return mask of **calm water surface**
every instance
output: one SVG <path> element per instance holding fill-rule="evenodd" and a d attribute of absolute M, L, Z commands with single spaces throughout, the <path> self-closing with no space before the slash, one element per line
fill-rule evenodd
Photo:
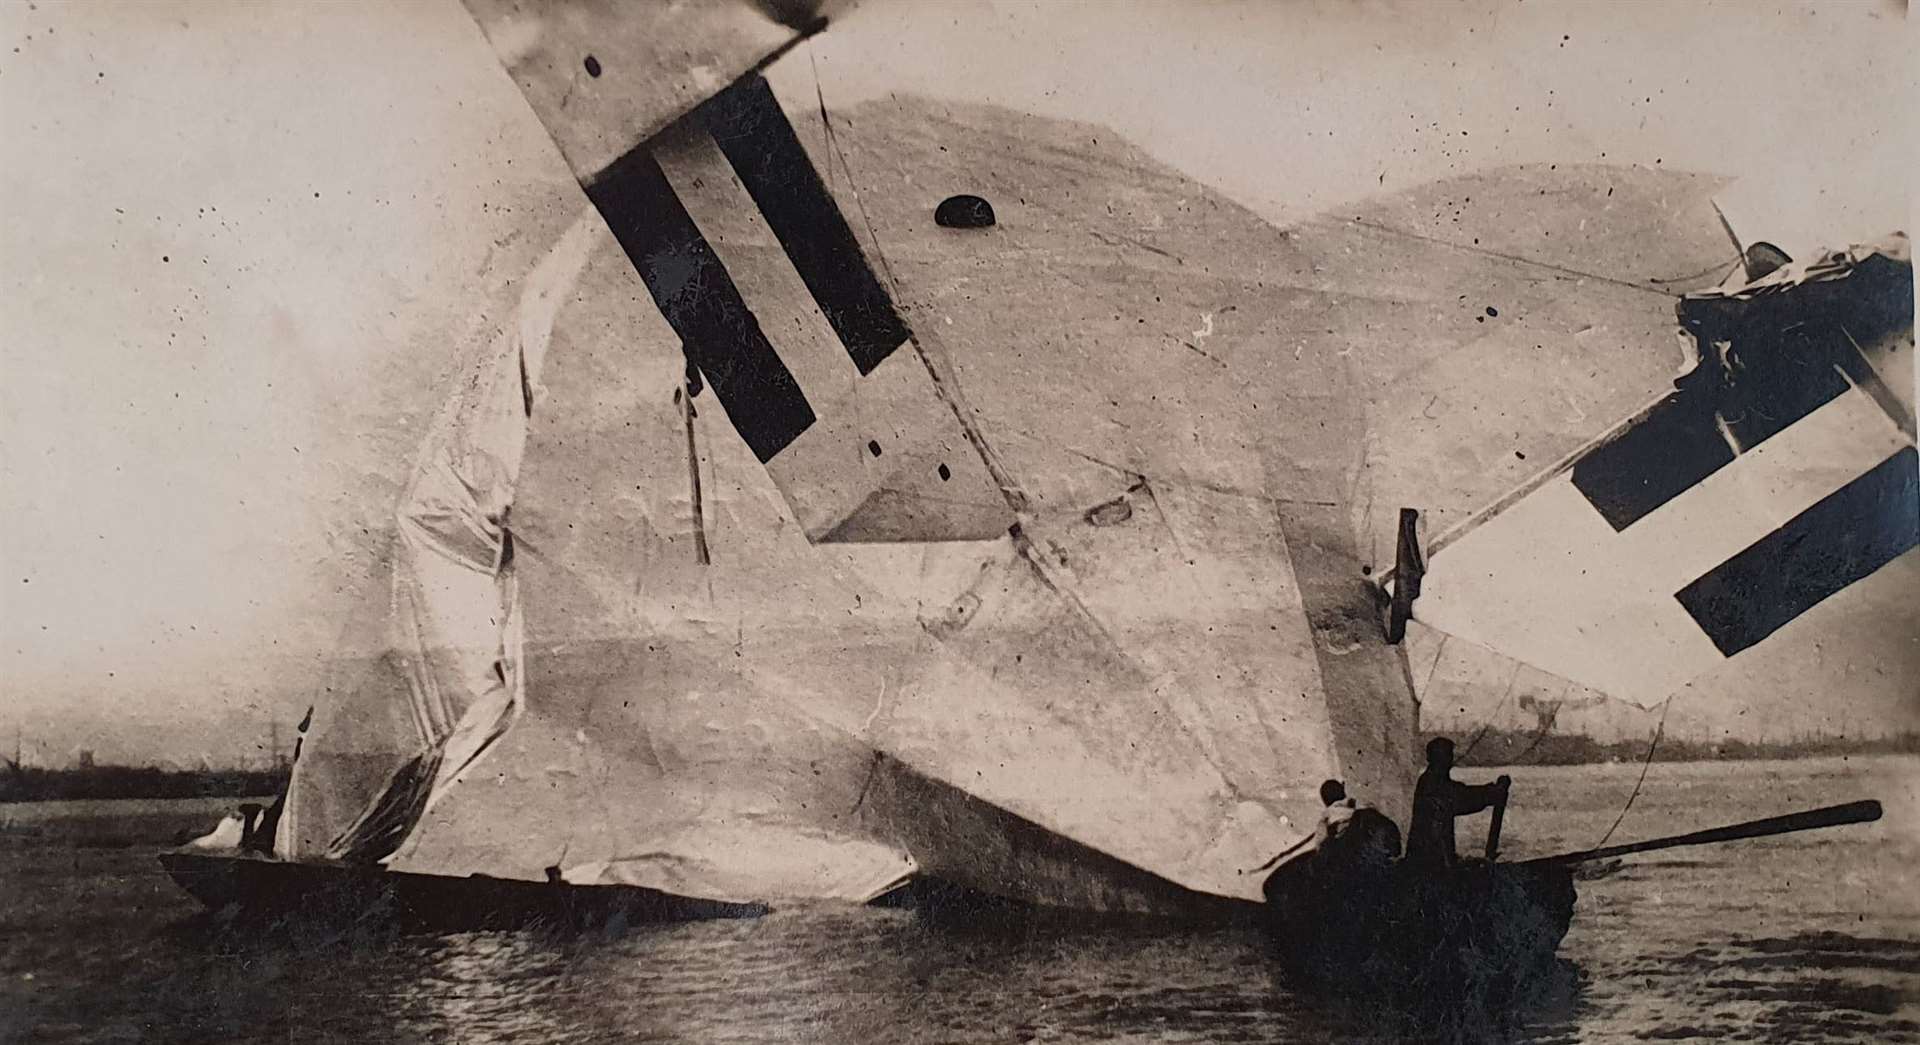
<path fill-rule="evenodd" d="M 983 939 L 927 930 L 906 914 L 859 909 L 786 910 L 757 921 L 700 923 L 583 939 L 495 932 L 438 938 L 346 937 L 252 944 L 217 930 L 159 871 L 141 831 L 157 842 L 205 810 L 143 811 L 95 805 L 80 809 L 0 808 L 0 1041 L 647 1042 L 1298 1042 L 1396 1039 L 1406 1035 L 1363 1008 L 1333 1006 L 1292 991 L 1271 972 L 1256 935 L 1230 932 L 1173 936 L 1095 934 Z M 1881 798 L 1888 816 L 1874 825 L 1648 855 L 1606 878 L 1584 884 L 1559 983 L 1518 1019 L 1517 1040 L 1920 1041 L 1920 758 L 1850 758 L 1767 763 L 1654 765 L 1615 842 L 1864 797 Z M 1594 845 L 1616 817 L 1640 770 L 1633 765 L 1515 769 L 1515 804 L 1508 817 L 1506 855 L 1520 857 Z M 1482 818 L 1462 825 L 1462 849 L 1483 829 Z"/>

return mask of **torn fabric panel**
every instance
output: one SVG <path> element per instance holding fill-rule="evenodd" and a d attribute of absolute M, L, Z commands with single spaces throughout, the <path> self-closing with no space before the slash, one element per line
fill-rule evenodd
<path fill-rule="evenodd" d="M 589 217 L 577 222 L 527 278 L 515 315 L 430 427 L 411 479 L 400 497 L 389 561 L 386 654 L 331 713 L 332 726 L 314 740 L 289 787 L 289 815 L 282 823 L 279 851 L 289 858 L 318 856 L 360 862 L 383 860 L 402 845 L 422 814 L 508 729 L 524 701 L 520 607 L 509 520 L 524 449 L 529 410 L 539 401 L 539 374 L 555 316 L 587 258 L 598 224 Z"/>

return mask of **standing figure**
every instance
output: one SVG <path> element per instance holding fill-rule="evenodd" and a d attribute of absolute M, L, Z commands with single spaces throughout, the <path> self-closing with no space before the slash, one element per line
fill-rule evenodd
<path fill-rule="evenodd" d="M 1438 737 L 1427 744 L 1427 767 L 1417 780 L 1407 840 L 1406 862 L 1412 866 L 1430 870 L 1451 867 L 1456 861 L 1454 819 L 1504 803 L 1510 786 L 1510 777 L 1502 775 L 1493 784 L 1471 785 L 1457 782 L 1450 776 L 1454 761 L 1454 744 L 1449 738 Z"/>

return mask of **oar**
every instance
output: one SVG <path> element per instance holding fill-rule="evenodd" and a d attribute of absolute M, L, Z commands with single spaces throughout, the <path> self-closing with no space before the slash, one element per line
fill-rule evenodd
<path fill-rule="evenodd" d="M 1264 863 L 1255 868 L 1237 873 L 1244 874 L 1256 874 L 1274 867 L 1284 858 L 1299 850 L 1312 840 L 1313 835 L 1309 835 L 1297 841 Z"/>
<path fill-rule="evenodd" d="M 1508 791 L 1503 787 L 1493 807 L 1485 849 L 1485 859 L 1491 863 L 1496 859 L 1503 826 L 1504 813 L 1507 805 Z"/>
<path fill-rule="evenodd" d="M 1685 846 L 1726 842 L 1878 820 L 1882 814 L 1880 802 L 1864 800 L 1677 835 L 1521 861 L 1525 865 L 1565 865 L 1629 854 Z"/>

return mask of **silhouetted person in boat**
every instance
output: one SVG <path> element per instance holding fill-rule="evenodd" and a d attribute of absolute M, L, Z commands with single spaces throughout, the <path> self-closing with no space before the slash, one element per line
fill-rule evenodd
<path fill-rule="evenodd" d="M 1343 832 L 1358 809 L 1358 802 L 1347 796 L 1343 782 L 1329 779 L 1323 782 L 1319 789 L 1319 794 L 1324 806 L 1319 823 L 1308 841 L 1312 843 L 1316 850 L 1325 850 L 1329 841 Z"/>
<path fill-rule="evenodd" d="M 1290 846 L 1254 871 L 1262 871 L 1283 863 L 1302 850 L 1311 851 L 1306 860 L 1279 868 L 1262 885 L 1269 902 L 1287 906 L 1289 898 L 1311 897 L 1311 907 L 1319 911 L 1369 894 L 1387 876 L 1400 852 L 1400 832 L 1392 818 L 1349 797 L 1341 781 L 1327 779 L 1319 789 L 1324 808 L 1313 833 Z"/>
<path fill-rule="evenodd" d="M 1319 791 L 1325 808 L 1313 838 L 1320 862 L 1335 872 L 1385 869 L 1400 855 L 1401 841 L 1400 832 L 1393 820 L 1371 806 L 1359 803 L 1348 796 L 1343 783 L 1337 780 L 1326 780 Z"/>
<path fill-rule="evenodd" d="M 1483 810 L 1504 802 L 1510 786 L 1510 778 L 1503 775 L 1492 784 L 1470 785 L 1453 780 L 1454 744 L 1450 739 L 1440 737 L 1430 741 L 1427 747 L 1427 767 L 1417 780 L 1407 841 L 1406 862 L 1411 866 L 1430 870 L 1452 867 L 1456 862 L 1454 819 Z"/>
<path fill-rule="evenodd" d="M 284 812 L 285 792 L 283 791 L 261 815 L 258 820 L 248 831 L 242 843 L 242 849 L 268 855 L 272 854 L 278 824 Z"/>
<path fill-rule="evenodd" d="M 278 824 L 282 818 L 291 782 L 289 778 L 273 802 L 261 816 L 257 823 L 249 827 L 243 839 L 242 849 L 267 855 L 273 855 Z M 306 733 L 311 725 L 314 709 L 310 705 L 296 729 L 296 738 L 291 758 L 287 764 L 289 769 L 298 762 Z"/>
<path fill-rule="evenodd" d="M 1400 830 L 1390 817 L 1349 797 L 1342 782 L 1328 779 L 1319 787 L 1324 809 L 1314 831 L 1256 870 L 1282 864 L 1263 883 L 1262 892 L 1269 905 L 1268 911 L 1283 932 L 1313 934 L 1326 924 L 1342 926 L 1338 938 L 1353 946 L 1364 947 L 1364 933 L 1355 933 L 1368 912 L 1378 908 L 1389 885 L 1401 842 Z M 1288 862 L 1288 858 L 1312 847 L 1303 859 Z"/>
<path fill-rule="evenodd" d="M 1331 864 L 1347 858 L 1385 865 L 1399 856 L 1400 834 L 1397 825 L 1391 819 L 1370 806 L 1363 805 L 1348 797 L 1342 781 L 1326 779 L 1320 787 L 1319 793 L 1324 805 L 1320 820 L 1312 834 L 1296 842 L 1253 871 L 1263 871 L 1281 863 L 1300 850 L 1311 847 L 1317 862 Z"/>
<path fill-rule="evenodd" d="M 262 820 L 263 809 L 258 803 L 241 803 L 238 810 L 242 818 L 242 832 L 239 847 L 242 851 L 265 853 L 271 851 L 272 834 L 266 834 L 263 841 Z"/>

